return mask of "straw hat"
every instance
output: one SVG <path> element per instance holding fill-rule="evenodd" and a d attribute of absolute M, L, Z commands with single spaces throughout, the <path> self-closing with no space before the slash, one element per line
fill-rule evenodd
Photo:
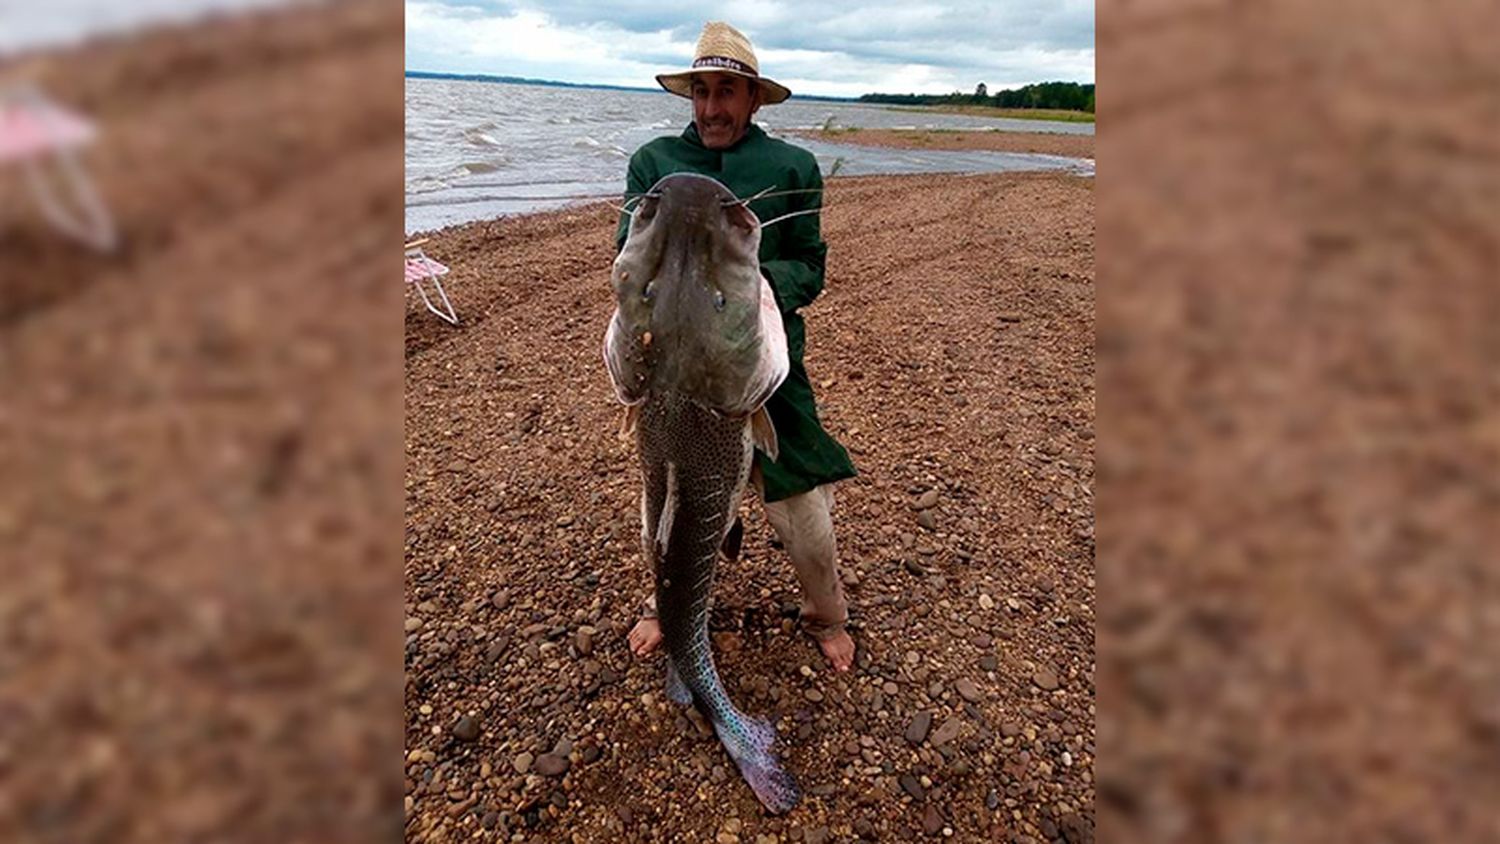
<path fill-rule="evenodd" d="M 715 72 L 729 73 L 750 79 L 759 85 L 762 103 L 767 105 L 782 102 L 791 95 L 790 89 L 758 74 L 758 64 L 752 45 L 746 36 L 725 22 L 709 21 L 704 27 L 697 44 L 691 69 L 675 73 L 657 75 L 656 79 L 667 91 L 686 98 L 692 98 L 692 77 L 696 74 Z"/>

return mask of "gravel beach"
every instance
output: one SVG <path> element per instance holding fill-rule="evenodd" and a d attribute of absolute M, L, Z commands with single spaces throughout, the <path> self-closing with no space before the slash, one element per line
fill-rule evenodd
<path fill-rule="evenodd" d="M 424 249 L 453 270 L 443 279 L 463 324 L 450 328 L 408 297 L 406 321 L 406 803 L 408 840 L 677 841 L 997 840 L 1091 842 L 1094 818 L 1094 393 L 1093 180 L 1058 174 L 841 178 L 829 182 L 823 231 L 830 247 L 826 292 L 809 310 L 807 362 L 827 428 L 849 448 L 861 475 L 837 487 L 836 521 L 859 655 L 854 671 L 835 676 L 789 618 L 798 596 L 793 573 L 753 497 L 747 497 L 745 556 L 720 568 L 712 624 L 718 662 L 730 693 L 748 712 L 777 719 L 784 758 L 806 795 L 789 816 L 767 817 L 701 720 L 664 698 L 662 657 L 634 660 L 624 640 L 650 579 L 639 552 L 638 470 L 631 445 L 615 437 L 621 419 L 599 352 L 612 301 L 608 278 L 615 213 L 603 205 L 467 225 L 435 233 Z"/>

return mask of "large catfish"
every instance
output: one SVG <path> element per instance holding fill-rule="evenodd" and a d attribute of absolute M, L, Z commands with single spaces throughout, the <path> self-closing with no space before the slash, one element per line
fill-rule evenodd
<path fill-rule="evenodd" d="M 665 177 L 640 199 L 631 216 L 628 238 L 612 269 L 617 308 L 606 333 L 604 357 L 619 399 L 628 406 L 626 432 L 634 428 L 643 475 L 642 543 L 653 568 L 659 618 L 668 659 L 667 693 L 680 704 L 696 701 L 756 796 L 771 812 L 787 812 L 799 799 L 796 785 L 770 752 L 775 735 L 771 723 L 746 716 L 728 698 L 713 662 L 707 623 L 717 555 L 721 547 L 739 545 L 735 516 L 750 474 L 755 446 L 776 458 L 775 433 L 762 405 L 788 375 L 788 350 L 784 327 L 770 286 L 759 272 L 760 221 L 728 188 L 710 177 L 681 173 Z"/>

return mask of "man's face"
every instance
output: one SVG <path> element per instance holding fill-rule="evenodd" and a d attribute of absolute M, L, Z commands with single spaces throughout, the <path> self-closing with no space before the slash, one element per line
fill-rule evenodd
<path fill-rule="evenodd" d="M 746 78 L 734 74 L 713 72 L 695 75 L 692 84 L 694 116 L 700 138 L 708 149 L 727 149 L 739 141 L 748 129 L 751 117 L 760 105 L 759 87 Z"/>

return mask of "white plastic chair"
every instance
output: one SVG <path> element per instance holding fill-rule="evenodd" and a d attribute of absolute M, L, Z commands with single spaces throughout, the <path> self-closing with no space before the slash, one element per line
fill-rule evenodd
<path fill-rule="evenodd" d="M 449 268 L 425 255 L 420 246 L 428 240 L 424 238 L 405 244 L 405 281 L 416 288 L 428 310 L 453 325 L 458 325 L 459 319 L 440 282 L 439 277 L 448 273 Z M 435 306 L 423 286 L 426 281 L 431 281 L 444 308 L 441 310 Z"/>
<path fill-rule="evenodd" d="M 49 221 L 66 233 L 101 251 L 111 251 L 117 246 L 117 233 L 111 216 L 77 159 L 76 150 L 92 141 L 97 133 L 91 122 L 48 99 L 32 84 L 18 84 L 0 89 L 0 165 L 15 164 L 24 168 L 32 191 Z M 49 178 L 48 169 L 53 169 L 55 178 Z"/>

